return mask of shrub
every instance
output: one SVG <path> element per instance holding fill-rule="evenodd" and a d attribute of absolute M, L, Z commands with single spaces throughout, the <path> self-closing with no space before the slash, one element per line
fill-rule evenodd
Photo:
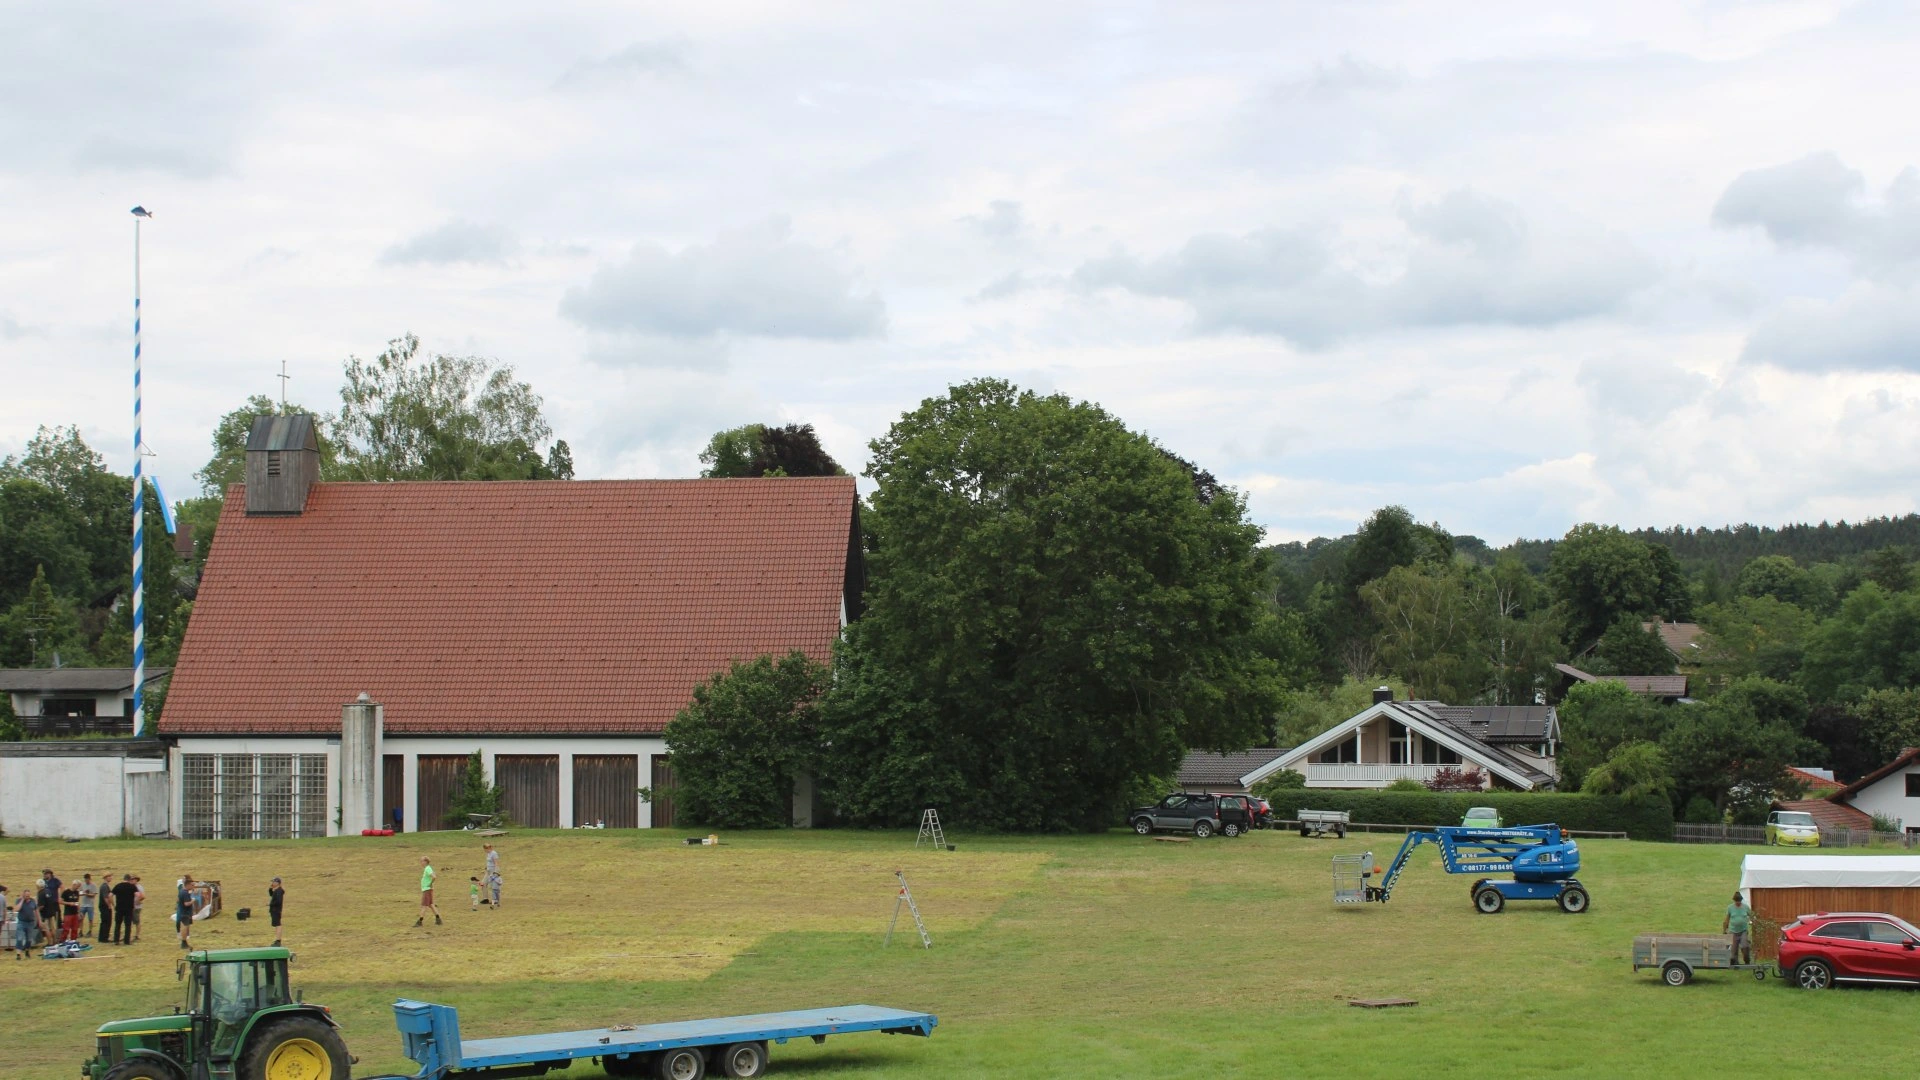
<path fill-rule="evenodd" d="M 1588 831 L 1624 831 L 1633 839 L 1670 841 L 1674 832 L 1671 806 L 1659 802 L 1634 804 L 1615 796 L 1562 793 L 1489 792 L 1453 793 L 1315 789 L 1293 793 L 1299 797 L 1275 806 L 1276 818 L 1292 818 L 1299 808 L 1348 811 L 1355 823 L 1397 824 L 1422 826 L 1457 825 L 1469 806 L 1492 806 L 1509 825 L 1556 824 L 1569 829 Z"/>
<path fill-rule="evenodd" d="M 1430 789 L 1422 782 L 1409 778 L 1404 777 L 1392 781 L 1385 790 L 1392 792 L 1424 792 Z"/>
<path fill-rule="evenodd" d="M 1252 794 L 1273 801 L 1285 797 L 1291 797 L 1287 794 L 1306 788 L 1306 779 L 1303 773 L 1290 769 L 1282 769 L 1255 784 L 1251 790 Z"/>
<path fill-rule="evenodd" d="M 1438 770 L 1434 776 L 1423 784 L 1424 789 L 1435 792 L 1450 792 L 1481 791 L 1487 786 L 1485 775 L 1475 766 L 1470 765 L 1462 769 L 1448 767 Z"/>
<path fill-rule="evenodd" d="M 1682 821 L 1694 824 L 1721 824 L 1723 820 L 1722 815 L 1712 801 L 1702 796 L 1696 795 L 1688 801 L 1683 812 Z"/>
<path fill-rule="evenodd" d="M 1902 832 L 1901 821 L 1883 813 L 1873 813 L 1872 818 L 1872 831 L 1876 833 L 1887 833 L 1898 834 Z"/>
<path fill-rule="evenodd" d="M 502 789 L 496 784 L 489 784 L 486 777 L 483 757 L 480 749 L 475 749 L 469 756 L 450 803 L 445 822 L 458 827 L 469 824 L 469 815 L 499 815 L 504 819 L 501 808 L 503 796 Z"/>
<path fill-rule="evenodd" d="M 819 735 L 815 706 L 831 680 L 828 667 L 795 650 L 783 658 L 764 656 L 735 664 L 694 689 L 693 698 L 664 731 L 676 780 L 676 817 L 685 824 L 736 829 L 791 826 L 795 775 L 813 769 Z"/>

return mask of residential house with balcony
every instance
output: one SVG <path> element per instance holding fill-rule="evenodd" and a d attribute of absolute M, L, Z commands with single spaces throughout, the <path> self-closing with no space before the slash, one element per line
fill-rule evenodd
<path fill-rule="evenodd" d="M 1457 706 L 1431 701 L 1394 701 L 1390 690 L 1382 687 L 1369 708 L 1246 774 L 1242 779 L 1250 786 L 1285 768 L 1304 774 L 1308 788 L 1383 788 L 1397 780 L 1430 781 L 1443 769 L 1478 770 L 1489 787 L 1524 791 L 1553 789 L 1558 777 L 1556 758 L 1560 736 L 1557 712 L 1553 706 Z"/>
<path fill-rule="evenodd" d="M 131 735 L 133 724 L 133 696 L 134 674 L 133 668 L 48 668 L 0 669 L 0 691 L 9 695 L 12 711 L 30 737 L 48 737 L 86 735 Z M 165 683 L 171 669 L 160 667 L 145 669 L 146 692 L 150 694 Z"/>

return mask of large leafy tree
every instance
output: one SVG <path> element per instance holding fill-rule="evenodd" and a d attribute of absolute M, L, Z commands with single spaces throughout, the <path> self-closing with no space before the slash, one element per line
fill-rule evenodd
<path fill-rule="evenodd" d="M 845 475 L 845 470 L 822 448 L 812 424 L 776 426 L 749 424 L 715 433 L 700 456 L 703 466 L 702 476 L 712 478 L 780 476 L 792 477 Z"/>
<path fill-rule="evenodd" d="M 687 824 L 738 829 L 784 827 L 790 824 L 795 777 L 816 768 L 818 736 L 817 705 L 830 683 L 830 669 L 796 650 L 782 658 L 766 656 L 736 663 L 695 689 L 692 702 L 671 721 L 664 732 L 674 771 L 676 816 Z"/>
<path fill-rule="evenodd" d="M 1737 679 L 1707 703 L 1672 710 L 1673 723 L 1660 741 L 1684 799 L 1703 798 L 1712 802 L 1718 811 L 1733 811 L 1736 820 L 1749 822 L 1764 816 L 1766 806 L 1777 797 L 1794 795 L 1784 769 L 1818 750 L 1803 735 L 1809 709 L 1805 694 L 1795 686 L 1759 677 Z"/>
<path fill-rule="evenodd" d="M 0 483 L 12 478 L 35 481 L 57 493 L 64 504 L 64 511 L 50 516 L 63 517 L 72 523 L 73 533 L 66 543 L 83 564 L 89 584 L 83 586 L 54 569 L 69 560 L 65 557 L 38 560 L 47 566 L 57 591 L 73 590 L 71 596 L 90 589 L 92 594 L 80 599 L 93 602 L 124 586 L 129 575 L 130 549 L 128 518 L 131 495 L 131 478 L 110 472 L 101 456 L 83 440 L 75 426 L 61 428 L 41 427 L 20 456 L 0 461 Z"/>
<path fill-rule="evenodd" d="M 1648 545 L 1615 527 L 1588 523 L 1575 526 L 1553 549 L 1547 579 L 1563 612 L 1568 643 L 1577 649 L 1591 643 L 1622 617 L 1650 614 L 1660 611 L 1662 594 L 1661 568 Z"/>
<path fill-rule="evenodd" d="M 1770 596 L 1742 597 L 1704 607 L 1699 616 L 1707 637 L 1703 645 L 1703 669 L 1711 675 L 1726 678 L 1757 674 L 1780 680 L 1792 680 L 1800 670 L 1806 642 L 1818 623 L 1814 615 L 1795 605 Z"/>
<path fill-rule="evenodd" d="M 1891 593 L 1870 581 L 1848 594 L 1833 617 L 1823 621 L 1807 642 L 1800 681 L 1815 699 L 1833 701 L 1854 700 L 1869 690 L 1920 687 L 1920 592 Z"/>
<path fill-rule="evenodd" d="M 1592 662 L 1586 665 L 1593 673 L 1613 675 L 1671 675 L 1677 670 L 1677 659 L 1654 627 L 1646 625 L 1636 616 L 1628 615 L 1618 620 L 1601 635 L 1592 654 Z"/>
<path fill-rule="evenodd" d="M 542 400 L 527 383 L 516 380 L 512 367 L 474 356 L 420 355 L 419 339 L 410 334 L 393 340 L 372 362 L 352 357 L 347 362 L 341 409 L 333 426 L 341 479 L 368 481 L 417 480 L 526 480 L 555 478 L 562 460 L 571 467 L 570 450 L 558 442 L 544 457 L 538 448 L 553 435 L 541 412 Z"/>
<path fill-rule="evenodd" d="M 1558 707 L 1562 736 L 1558 761 L 1563 789 L 1578 790 L 1588 773 L 1608 759 L 1618 748 L 1630 743 L 1661 740 L 1670 724 L 1672 711 L 1614 681 L 1575 684 Z"/>
<path fill-rule="evenodd" d="M 879 483 L 867 516 L 875 538 L 866 613 L 843 641 L 841 670 L 823 713 L 824 787 L 833 804 L 855 821 L 905 823 L 931 803 L 969 824 L 1010 829 L 1099 828 L 1111 823 L 1134 780 L 1170 773 L 1187 747 L 1240 748 L 1265 735 L 1280 691 L 1275 662 L 1260 651 L 1256 635 L 1265 607 L 1255 528 L 1230 490 L 1202 504 L 1190 476 L 1155 445 L 1095 405 L 1022 391 L 1000 380 L 961 384 L 904 416 L 875 442 L 868 474 Z"/>
<path fill-rule="evenodd" d="M 1491 673 L 1477 636 L 1480 629 L 1469 577 L 1451 566 L 1395 566 L 1383 576 L 1361 587 L 1361 594 L 1381 629 L 1378 636 L 1380 657 L 1386 668 L 1405 679 L 1416 697 L 1457 703 L 1477 700 Z"/>

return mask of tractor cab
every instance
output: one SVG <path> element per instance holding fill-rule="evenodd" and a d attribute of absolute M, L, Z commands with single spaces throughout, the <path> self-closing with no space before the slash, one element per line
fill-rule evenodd
<path fill-rule="evenodd" d="M 82 1069 L 88 1080 L 346 1080 L 349 1061 L 344 1045 L 325 1007 L 300 1003 L 288 984 L 289 950 L 270 948 L 194 951 L 181 961 L 178 971 L 185 985 L 185 1007 L 167 1016 L 111 1022 L 98 1029 L 96 1054 Z"/>

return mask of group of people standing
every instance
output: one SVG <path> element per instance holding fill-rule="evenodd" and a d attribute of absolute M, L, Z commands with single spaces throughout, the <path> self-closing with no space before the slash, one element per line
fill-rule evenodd
<path fill-rule="evenodd" d="M 138 875 L 124 872 L 116 883 L 112 871 L 103 872 L 98 883 L 91 872 L 83 873 L 80 880 L 63 882 L 50 868 L 43 869 L 32 890 L 24 890 L 15 901 L 0 884 L 0 911 L 6 912 L 13 937 L 0 946 L 12 945 L 17 959 L 24 959 L 28 950 L 46 944 L 73 942 L 97 935 L 99 944 L 131 944 L 140 941 L 140 916 L 147 896 Z"/>
<path fill-rule="evenodd" d="M 479 874 L 469 878 L 470 910 L 477 911 L 481 905 L 489 902 L 483 895 L 483 889 L 490 893 L 490 908 L 498 911 L 502 901 L 503 880 L 500 872 L 499 853 L 492 843 L 483 845 L 485 856 L 484 880 Z M 434 898 L 434 887 L 436 872 L 429 857 L 423 856 L 420 861 L 421 868 L 420 887 L 420 910 L 414 927 L 421 927 L 430 914 L 436 925 L 442 925 L 443 921 Z"/>

